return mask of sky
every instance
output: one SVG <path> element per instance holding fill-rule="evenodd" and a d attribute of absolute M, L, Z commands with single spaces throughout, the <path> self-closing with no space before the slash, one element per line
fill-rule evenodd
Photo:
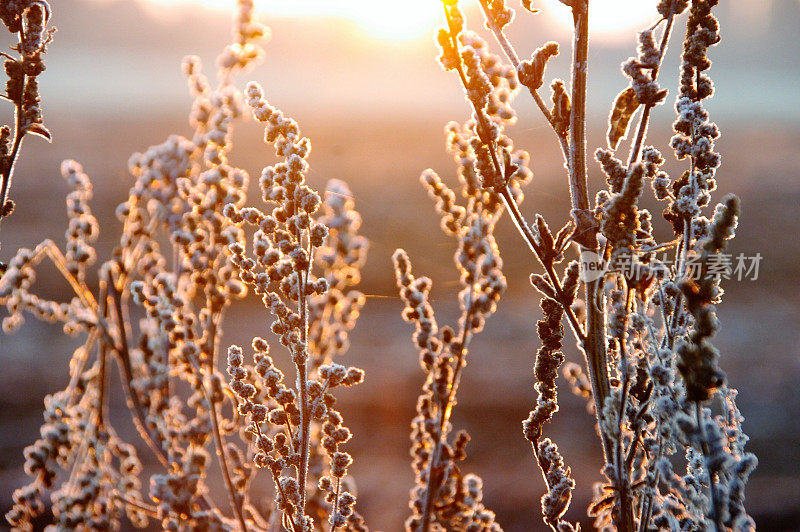
<path fill-rule="evenodd" d="M 273 31 L 265 65 L 251 75 L 269 86 L 273 94 L 299 107 L 312 105 L 326 113 L 372 113 L 388 108 L 401 112 L 425 110 L 445 114 L 461 108 L 461 102 L 452 96 L 459 87 L 453 77 L 439 70 L 431 34 L 438 20 L 439 2 L 432 0 L 377 1 L 373 0 L 296 0 L 292 2 L 261 0 L 256 3 L 266 14 L 262 19 Z M 163 110 L 187 99 L 179 62 L 185 54 L 198 54 L 210 65 L 219 49 L 227 42 L 230 25 L 224 0 L 58 0 L 71 9 L 55 9 L 54 23 L 60 29 L 49 53 L 48 71 L 42 78 L 43 97 L 57 107 L 69 106 L 90 113 L 136 113 Z M 800 22 L 800 2 L 792 0 L 739 0 L 722 3 L 719 10 L 726 45 L 712 52 L 714 78 L 730 90 L 718 94 L 714 103 L 720 111 L 749 120 L 752 115 L 800 120 L 800 109 L 794 97 L 800 78 L 796 28 Z M 591 51 L 590 92 L 598 104 L 609 101 L 626 84 L 617 67 L 635 50 L 634 32 L 629 27 L 653 19 L 635 10 L 624 31 L 612 31 L 621 10 L 609 6 L 633 1 L 638 6 L 654 4 L 656 0 L 595 0 L 594 28 L 607 28 L 594 34 Z M 543 13 L 533 17 L 513 2 L 518 17 L 508 31 L 523 57 L 549 39 L 568 44 L 567 9 L 556 0 L 536 0 Z M 467 2 L 468 24 L 477 29 L 482 25 L 473 0 Z M 567 76 L 568 59 L 565 54 L 551 67 L 553 76 Z M 674 44 L 664 68 L 677 68 L 678 47 Z M 752 105 L 742 106 L 741 101 L 753 101 Z M 598 108 L 598 117 L 607 112 Z"/>
<path fill-rule="evenodd" d="M 366 0 L 341 0 L 334 2 L 327 0 L 296 0 L 292 2 L 277 0 L 255 0 L 256 8 L 267 16 L 300 18 L 327 17 L 333 20 L 348 21 L 353 23 L 368 37 L 381 40 L 408 41 L 429 35 L 439 22 L 442 14 L 441 3 L 437 0 L 405 0 L 401 2 Z M 593 0 L 590 13 L 595 31 L 601 32 L 604 38 L 615 37 L 620 31 L 634 28 L 651 19 L 657 0 Z M 221 11 L 229 10 L 233 0 L 139 0 L 146 7 L 163 16 L 166 6 L 200 6 Z M 557 0 L 539 0 L 537 5 L 565 27 L 571 24 L 569 10 Z M 462 5 L 476 4 L 475 0 L 462 1 Z"/>

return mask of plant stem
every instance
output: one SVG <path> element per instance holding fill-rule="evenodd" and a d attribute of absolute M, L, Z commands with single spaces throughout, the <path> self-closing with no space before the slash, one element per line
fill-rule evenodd
<path fill-rule="evenodd" d="M 572 308 L 564 303 L 566 298 L 559 280 L 552 266 L 545 263 L 535 242 L 535 238 L 531 230 L 529 225 L 521 213 L 518 206 L 511 195 L 507 185 L 501 189 L 500 194 L 507 208 L 518 231 L 526 242 L 531 250 L 543 266 L 564 310 L 573 331 L 581 346 L 585 343 L 586 337 Z"/>
<path fill-rule="evenodd" d="M 99 363 L 98 385 L 99 389 L 98 395 L 97 416 L 97 431 L 105 430 L 105 412 L 107 373 L 107 365 L 108 351 L 111 346 L 107 345 L 105 341 L 101 341 L 98 349 Z M 100 311 L 107 319 L 108 309 L 108 300 L 106 283 L 101 282 L 100 287 Z"/>
<path fill-rule="evenodd" d="M 710 464 L 710 454 L 707 436 L 703 422 L 702 407 L 699 402 L 695 402 L 695 408 L 696 418 L 701 438 L 701 448 L 704 459 L 704 465 L 708 475 L 710 496 L 711 500 L 711 516 L 716 532 L 722 532 L 727 529 L 723 526 L 720 508 L 721 502 L 718 497 L 715 480 L 714 479 L 714 473 L 709 466 Z"/>
<path fill-rule="evenodd" d="M 438 485 L 434 485 L 433 478 L 434 469 L 438 462 L 445 437 L 445 430 L 451 414 L 460 380 L 461 371 L 468 348 L 471 329 L 469 323 L 472 316 L 472 307 L 473 291 L 470 289 L 463 314 L 463 325 L 460 332 L 459 343 L 460 347 L 456 356 L 456 363 L 452 379 L 447 396 L 439 405 L 438 416 L 438 431 L 436 435 L 434 448 L 428 460 L 427 483 L 423 508 L 420 532 L 428 532 L 430 528 L 434 498 L 434 492 Z"/>
<path fill-rule="evenodd" d="M 484 12 L 486 24 L 492 32 L 512 65 L 518 70 L 521 62 L 517 53 L 513 46 L 501 28 L 497 24 L 490 12 L 485 0 L 480 0 L 480 4 Z M 552 114 L 539 94 L 537 90 L 528 87 L 529 92 L 534 100 L 534 101 L 553 130 L 560 144 L 565 163 L 569 162 L 569 149 L 566 135 L 560 132 L 554 122 Z"/>
<path fill-rule="evenodd" d="M 551 481 L 548 479 L 547 472 L 549 469 L 549 464 L 545 462 L 545 461 L 538 449 L 538 442 L 541 440 L 537 440 L 537 442 L 531 442 L 532 449 L 538 465 L 547 491 L 550 492 L 552 489 Z M 557 523 L 547 522 L 548 526 L 552 529 L 553 532 L 558 532 Z"/>
<path fill-rule="evenodd" d="M 156 439 L 150 432 L 147 426 L 145 413 L 136 391 L 132 388 L 131 383 L 133 379 L 133 370 L 130 359 L 124 316 L 121 305 L 121 296 L 117 290 L 114 277 L 109 276 L 107 284 L 118 324 L 118 329 L 120 336 L 119 346 L 115 346 L 114 350 L 117 355 L 118 364 L 121 375 L 121 380 L 126 396 L 126 402 L 133 415 L 134 424 L 142 437 L 164 467 L 170 468 L 170 461 L 163 449 L 157 444 Z"/>
<path fill-rule="evenodd" d="M 627 377 L 623 380 L 622 391 L 622 397 L 618 419 L 618 428 L 619 432 L 617 440 L 615 444 L 615 452 L 614 459 L 617 478 L 615 479 L 617 484 L 620 521 L 617 525 L 619 530 L 631 531 L 635 530 L 635 526 L 633 514 L 633 507 L 631 503 L 629 481 L 629 476 L 627 470 L 623 461 L 622 422 L 628 395 L 629 383 Z M 626 356 L 622 352 L 620 356 Z"/>
<path fill-rule="evenodd" d="M 116 491 L 113 492 L 113 497 L 121 502 L 138 510 L 144 513 L 153 518 L 157 519 L 160 517 L 158 509 L 141 501 L 136 501 L 128 498 Z"/>
<path fill-rule="evenodd" d="M 215 440 L 221 468 L 227 489 L 229 493 L 230 503 L 239 523 L 242 532 L 247 532 L 247 527 L 240 503 L 240 498 L 233 486 L 228 467 L 226 455 L 217 417 L 216 406 L 211 400 L 211 396 L 203 386 L 211 411 L 211 418 Z"/>
<path fill-rule="evenodd" d="M 234 488 L 230 475 L 224 443 L 217 416 L 216 405 L 211 394 L 203 381 L 203 376 L 200 359 L 192 361 L 203 393 L 209 404 L 210 416 L 217 453 L 232 509 L 239 523 L 241 532 L 247 532 L 247 527 L 242 510 L 241 497 Z M 209 312 L 206 328 L 208 333 L 206 345 L 207 357 L 209 363 L 208 375 L 213 376 L 216 370 L 218 330 L 218 321 L 221 317 L 221 313 Z M 211 300 L 207 297 L 207 303 L 209 310 L 211 307 Z"/>
<path fill-rule="evenodd" d="M 69 284 L 73 289 L 75 293 L 84 305 L 89 309 L 96 311 L 98 304 L 90 290 L 85 285 L 81 284 L 69 270 L 66 263 L 66 259 L 59 248 L 51 241 L 46 241 L 45 251 L 50 258 L 55 266 Z"/>
<path fill-rule="evenodd" d="M 619 519 L 618 527 L 622 530 L 633 531 L 635 527 L 633 515 L 633 509 L 630 498 L 629 479 L 629 474 L 623 459 L 623 424 L 629 393 L 629 371 L 625 338 L 625 333 L 632 297 L 633 289 L 626 286 L 626 295 L 624 315 L 623 319 L 624 327 L 617 340 L 619 350 L 620 364 L 622 372 L 621 379 L 621 394 L 620 403 L 617 415 L 617 437 L 614 443 L 614 464 L 616 472 L 616 485 L 618 493 Z M 631 446 L 635 445 L 632 439 Z"/>
<path fill-rule="evenodd" d="M 4 217 L 4 214 L 14 170 L 15 165 L 24 136 L 22 129 L 22 95 L 19 101 L 14 102 L 15 107 L 14 118 L 14 138 L 12 148 L 9 159 L 8 165 L 0 178 L 2 181 L 0 184 L 0 223 Z M 18 34 L 20 44 L 22 43 L 24 35 L 21 29 Z M 24 73 L 21 84 L 23 88 L 26 82 Z"/>
<path fill-rule="evenodd" d="M 119 344 L 111 334 L 107 320 L 98 309 L 98 303 L 89 289 L 75 278 L 66 266 L 66 260 L 60 250 L 50 241 L 46 247 L 46 252 L 58 270 L 71 286 L 83 304 L 89 309 L 93 310 L 97 318 L 96 326 L 105 342 L 109 345 L 117 356 L 122 383 L 126 396 L 127 404 L 133 415 L 133 422 L 142 437 L 164 467 L 170 468 L 170 461 L 147 428 L 144 411 L 137 394 L 132 388 L 133 370 L 130 361 L 124 316 L 120 304 L 120 297 L 113 278 L 108 278 L 106 285 L 115 310 L 120 338 Z"/>
<path fill-rule="evenodd" d="M 18 157 L 24 135 L 20 133 L 20 118 L 21 114 L 19 105 L 15 107 L 15 124 L 14 139 L 7 170 L 2 174 L 2 183 L 0 186 L 0 222 L 5 217 L 4 213 L 16 161 Z"/>
<path fill-rule="evenodd" d="M 588 0 L 575 0 L 573 4 L 574 28 L 571 86 L 570 136 L 569 149 L 570 193 L 573 209 L 589 209 L 586 155 L 586 134 L 585 130 L 588 63 L 588 43 L 589 39 L 588 10 Z"/>
<path fill-rule="evenodd" d="M 303 519 L 307 502 L 306 487 L 310 455 L 310 436 L 311 414 L 308 395 L 309 354 L 308 339 L 309 320 L 306 287 L 313 263 L 313 250 L 309 236 L 307 255 L 309 262 L 305 269 L 297 272 L 298 286 L 298 311 L 300 319 L 300 343 L 303 351 L 301 360 L 297 360 L 293 352 L 292 356 L 296 367 L 298 400 L 300 404 L 301 423 L 300 432 L 300 463 L 298 469 L 298 485 L 300 493 L 300 506 L 297 518 Z M 294 232 L 298 247 L 303 248 L 303 230 L 298 228 Z M 295 204 L 299 205 L 296 189 L 293 197 Z"/>
<path fill-rule="evenodd" d="M 288 501 L 284 491 L 281 485 L 278 473 L 270 467 L 274 483 L 277 491 L 283 501 Z M 257 436 L 257 440 L 259 448 L 265 455 L 269 455 L 269 450 L 264 447 L 263 440 L 264 437 L 259 424 L 254 425 Z M 282 521 L 288 522 L 291 526 L 293 532 L 297 532 L 297 530 L 293 515 L 286 516 L 286 514 L 281 511 Z"/>
<path fill-rule="evenodd" d="M 494 143 L 490 139 L 486 146 L 489 152 L 496 175 L 494 191 L 503 201 L 512 218 L 513 222 L 527 244 L 544 268 L 558 296 L 577 338 L 582 344 L 586 339 L 573 310 L 568 305 L 564 305 L 565 297 L 558 278 L 551 265 L 546 264 L 535 242 L 535 238 L 512 196 L 505 178 L 505 173 L 496 156 Z M 489 124 L 483 110 L 470 100 L 478 121 L 477 125 L 479 138 L 488 138 Z M 458 51 L 458 43 L 454 35 L 452 20 L 445 5 L 445 14 L 450 30 L 451 41 L 456 51 Z M 464 88 L 469 86 L 464 72 L 462 63 L 459 61 L 456 68 Z"/>
<path fill-rule="evenodd" d="M 336 486 L 335 495 L 332 507 L 333 507 L 333 516 L 337 515 L 339 512 L 339 503 L 341 491 L 341 478 L 336 478 Z M 337 527 L 334 523 L 331 526 L 331 532 L 335 531 Z"/>
<path fill-rule="evenodd" d="M 653 507 L 653 495 L 645 495 L 641 503 L 641 508 L 637 532 L 645 532 L 650 529 L 648 527 L 652 513 Z M 660 480 L 660 470 L 656 470 L 653 484 L 656 491 Z"/>
<path fill-rule="evenodd" d="M 299 273 L 298 277 L 299 283 L 299 311 L 301 324 L 300 341 L 304 351 L 302 362 L 296 362 L 298 377 L 298 391 L 301 415 L 300 450 L 300 465 L 298 473 L 298 482 L 301 499 L 299 518 L 305 515 L 306 498 L 306 482 L 310 453 L 310 410 L 308 402 L 307 380 L 308 376 L 308 360 L 309 356 L 307 343 L 308 335 L 308 310 L 305 289 L 308 274 L 308 270 Z M 302 241 L 298 237 L 298 242 Z"/>
<path fill-rule="evenodd" d="M 589 35 L 588 12 L 589 4 L 588 0 L 574 0 L 573 7 L 574 26 L 570 124 L 569 167 L 570 196 L 573 210 L 585 211 L 589 209 L 586 154 L 586 102 L 588 63 L 588 47 Z M 603 431 L 602 416 L 604 403 L 610 392 L 610 386 L 607 367 L 604 305 L 602 297 L 603 283 L 602 278 L 584 282 L 586 303 L 586 341 L 583 346 L 592 387 L 594 400 L 606 462 L 612 455 L 610 445 Z M 599 248 L 596 243 L 593 248 L 581 245 L 581 251 L 590 251 L 597 253 Z"/>
<path fill-rule="evenodd" d="M 638 124 L 636 137 L 632 146 L 628 162 L 628 169 L 638 158 L 640 149 L 646 135 L 650 113 L 654 105 L 648 103 L 644 108 Z M 651 76 L 654 82 L 657 78 L 660 67 L 664 57 L 674 20 L 674 3 L 672 1 L 666 27 L 662 36 L 660 47 L 658 62 L 655 68 L 653 68 Z"/>
<path fill-rule="evenodd" d="M 246 532 L 247 528 L 238 496 L 231 479 L 227 462 L 227 458 L 217 416 L 216 406 L 211 394 L 203 381 L 203 374 L 199 360 L 192 358 L 191 363 L 197 375 L 198 383 L 205 399 L 208 403 L 209 411 L 209 416 L 212 423 L 212 430 L 221 469 L 232 509 L 239 523 L 241 532 Z M 209 375 L 213 375 L 214 368 L 209 369 Z M 213 354 L 209 354 L 209 358 L 213 358 Z"/>
<path fill-rule="evenodd" d="M 83 373 L 90 354 L 98 337 L 99 332 L 96 328 L 89 332 L 89 333 L 81 351 L 75 353 L 69 365 L 71 374 L 69 383 L 66 389 L 69 400 L 69 406 L 73 405 L 76 399 L 76 388 L 79 380 Z"/>

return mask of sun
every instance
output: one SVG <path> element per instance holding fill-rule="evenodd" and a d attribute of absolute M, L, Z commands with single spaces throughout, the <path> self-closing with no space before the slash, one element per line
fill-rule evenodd
<path fill-rule="evenodd" d="M 589 0 L 589 18 L 590 32 L 593 37 L 599 37 L 606 40 L 629 37 L 631 30 L 642 29 L 657 20 L 659 16 L 656 10 L 657 0 Z M 558 0 L 540 0 L 543 8 L 563 25 L 571 27 L 573 22 L 571 9 Z"/>
<path fill-rule="evenodd" d="M 330 15 L 339 16 L 351 20 L 357 24 L 366 32 L 375 37 L 390 40 L 405 40 L 416 39 L 431 33 L 432 29 L 440 19 L 442 11 L 441 4 L 436 0 L 402 0 L 398 1 L 376 0 L 303 0 L 303 3 L 315 4 L 319 11 Z M 275 4 L 286 4 L 282 1 Z"/>

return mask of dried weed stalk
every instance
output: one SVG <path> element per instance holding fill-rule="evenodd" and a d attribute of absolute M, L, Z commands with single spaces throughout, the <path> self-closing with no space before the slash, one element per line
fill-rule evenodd
<path fill-rule="evenodd" d="M 167 530 L 365 530 L 347 472 L 353 458 L 343 447 L 352 436 L 335 404 L 334 388 L 361 383 L 364 371 L 337 363 L 365 300 L 355 289 L 367 250 L 350 192 L 342 181 L 331 181 L 323 198 L 305 182 L 311 145 L 296 122 L 268 103 L 260 86 L 252 82 L 242 94 L 233 76 L 259 60 L 264 29 L 253 17 L 251 0 L 238 0 L 233 43 L 220 55 L 217 87 L 202 74 L 199 58 L 188 57 L 183 65 L 194 100 L 190 121 L 193 137 L 174 136 L 129 160 L 135 185 L 117 211 L 123 233 L 110 258 L 96 266 L 97 221 L 89 206 L 93 186 L 79 164 L 67 160 L 61 169 L 72 190 L 66 199 L 69 221 L 64 249 L 50 240 L 16 253 L 0 283 L 0 300 L 10 312 L 2 323 L 6 333 L 22 326 L 24 313 L 63 325 L 65 332 L 85 339 L 72 355 L 68 388 L 47 397 L 40 439 L 25 450 L 25 469 L 33 482 L 17 490 L 7 519 L 16 529 L 32 529 L 48 518 L 59 529 L 117 529 L 125 521 L 143 527 L 154 521 Z M 463 124 L 447 124 L 447 148 L 457 164 L 458 194 L 430 169 L 421 178 L 436 207 L 444 232 L 455 239 L 461 316 L 454 326 L 439 325 L 430 302 L 431 279 L 414 275 L 406 252 L 394 253 L 396 280 L 426 378 L 412 425 L 413 487 L 406 530 L 501 530 L 494 513 L 483 505 L 482 479 L 462 470 L 469 436 L 450 422 L 471 341 L 495 310 L 507 283 L 493 229 L 506 210 L 543 271 L 530 275 L 544 313 L 536 328 L 542 343 L 533 365 L 538 401 L 522 425 L 546 487 L 541 502 L 544 523 L 556 532 L 577 531 L 579 526 L 564 519 L 576 485 L 562 454 L 543 429 L 558 410 L 557 380 L 560 367 L 575 391 L 591 400 L 604 457 L 603 476 L 588 512 L 600 530 L 754 530 L 744 507 L 744 486 L 757 461 L 745 448 L 742 420 L 711 341 L 718 326 L 713 310 L 723 294 L 716 257 L 733 236 L 739 212 L 739 200 L 729 195 L 706 217 L 721 157 L 713 149 L 719 133 L 702 104 L 713 93 L 706 50 L 719 41 L 718 23 L 711 12 L 718 0 L 660 0 L 655 25 L 640 33 L 637 54 L 622 65 L 630 85 L 617 96 L 609 119 L 608 146 L 594 153 L 609 185 L 590 201 L 585 135 L 589 21 L 587 0 L 562 0 L 574 19 L 572 79 L 551 81 L 551 105 L 540 95 L 548 60 L 560 52 L 558 43 L 547 42 L 522 61 L 503 31 L 515 15 L 502 0 L 481 0 L 486 25 L 502 48 L 508 64 L 477 34 L 467 30 L 457 0 L 443 0 L 445 26 L 437 33 L 442 67 L 458 74 L 473 115 Z M 529 154 L 515 147 L 506 129 L 517 120 L 512 101 L 523 88 L 533 99 L 562 149 L 572 207 L 568 222 L 555 232 L 538 213 L 530 223 L 521 212 L 522 187 L 532 179 Z M 43 134 L 35 79 L 52 32 L 44 29 L 50 13 L 44 1 L 3 5 L 3 22 L 20 35 L 19 60 L 7 56 L 8 97 L 17 107 L 17 128 L 3 128 L 3 205 L 23 134 Z M 672 148 L 688 169 L 676 180 L 662 170 L 663 155 L 645 143 L 651 109 L 667 99 L 657 77 L 675 21 L 688 10 Z M 268 339 L 253 337 L 251 357 L 239 346 L 228 347 L 226 362 L 219 361 L 224 314 L 251 289 L 274 317 L 271 330 L 285 350 L 295 379 L 287 378 Z M 233 124 L 247 113 L 265 125 L 265 142 L 273 146 L 280 161 L 263 169 L 259 181 L 264 208 L 246 207 L 247 172 L 230 164 Z M 134 446 L 119 437 L 108 410 L 112 365 L 117 367 L 132 421 L 157 464 L 145 490 L 143 469 Z M 51 261 L 73 292 L 68 301 L 44 299 L 35 294 L 36 266 Z M 653 235 L 653 216 L 638 204 L 648 182 L 675 237 L 659 244 Z M 561 351 L 565 320 L 584 356 L 585 368 L 566 362 Z M 275 488 L 268 499 L 253 497 L 253 480 L 262 468 Z M 227 501 L 213 501 L 208 476 L 220 475 Z M 627 157 L 619 158 L 620 146 L 638 115 Z M 668 269 L 655 256 L 662 250 L 674 250 L 675 265 Z M 602 264 L 626 264 L 592 273 L 590 258 Z M 562 267 L 572 248 L 581 256 Z"/>
<path fill-rule="evenodd" d="M 755 525 L 744 509 L 744 485 L 758 461 L 743 449 L 748 437 L 741 431 L 741 418 L 710 340 L 718 327 L 714 310 L 722 295 L 720 269 L 715 258 L 734 234 L 740 207 L 736 196 L 725 196 L 710 219 L 702 214 L 709 203 L 721 157 L 713 150 L 719 132 L 701 104 L 713 94 L 707 50 L 719 41 L 718 22 L 711 12 L 718 0 L 660 0 L 655 25 L 639 33 L 637 55 L 621 65 L 630 85 L 616 97 L 609 119 L 608 146 L 594 153 L 609 185 L 590 202 L 587 175 L 586 116 L 589 35 L 588 0 L 560 0 L 574 17 L 571 81 L 553 80 L 549 107 L 540 94 L 548 60 L 559 53 L 558 43 L 548 42 L 522 61 L 504 31 L 515 15 L 503 0 L 480 0 L 486 25 L 502 49 L 509 65 L 489 53 L 485 41 L 467 29 L 457 0 L 443 0 L 445 24 L 437 34 L 443 69 L 457 73 L 473 115 L 464 127 L 447 124 L 448 147 L 455 155 L 466 207 L 431 169 L 421 176 L 442 217 L 442 227 L 460 241 L 455 263 L 462 273 L 461 311 L 458 331 L 438 327 L 428 300 L 430 280 L 412 276 L 408 257 L 400 250 L 394 255 L 398 285 L 406 306 L 402 316 L 416 325 L 415 340 L 428 378 L 417 406 L 412 435 L 416 487 L 411 492 L 412 517 L 406 522 L 408 531 L 500 529 L 481 502 L 479 479 L 461 473 L 455 462 L 464 458 L 465 432 L 448 441 L 449 423 L 469 340 L 495 305 L 503 285 L 500 256 L 490 231 L 504 208 L 544 271 L 530 276 L 540 296 L 544 317 L 537 325 L 542 344 L 534 364 L 538 400 L 522 428 L 542 472 L 546 493 L 541 499 L 544 523 L 556 532 L 579 530 L 579 525 L 563 520 L 576 485 L 555 443 L 543 435 L 543 427 L 558 409 L 556 379 L 565 356 L 560 352 L 565 318 L 584 356 L 585 370 L 573 363 L 564 367 L 565 375 L 580 394 L 592 397 L 604 458 L 602 482 L 588 511 L 598 528 L 627 531 L 668 530 L 751 530 Z M 519 184 L 531 178 L 524 158 L 514 151 L 503 126 L 515 118 L 510 99 L 518 85 L 525 87 L 551 127 L 562 150 L 572 206 L 568 223 L 555 234 L 539 214 L 529 223 L 520 210 Z M 668 96 L 656 80 L 675 21 L 688 9 L 672 146 L 677 159 L 687 161 L 687 170 L 676 180 L 660 169 L 665 159 L 654 147 L 644 145 L 651 110 Z M 649 180 L 656 198 L 665 203 L 664 217 L 674 230 L 674 239 L 659 244 L 654 238 L 652 215 L 637 204 Z M 626 161 L 619 158 L 620 144 L 641 108 Z M 668 268 L 657 260 L 657 251 L 675 249 L 675 267 Z M 570 246 L 581 255 L 557 273 Z M 673 454 L 683 453 L 685 474 L 675 473 Z M 535 13 L 530 1 L 523 0 L 523 8 Z M 589 266 L 598 264 L 605 269 L 595 273 Z M 581 284 L 583 301 L 575 299 Z"/>
<path fill-rule="evenodd" d="M 365 300 L 355 289 L 368 245 L 357 233 L 361 222 L 346 184 L 331 180 L 324 200 L 304 182 L 311 142 L 300 134 L 297 124 L 265 101 L 260 87 L 252 83 L 244 96 L 234 84 L 234 76 L 260 59 L 265 28 L 254 19 L 251 0 L 239 0 L 235 16 L 234 40 L 218 58 L 218 84 L 213 88 L 196 57 L 188 57 L 183 64 L 194 100 L 190 118 L 192 138 L 177 136 L 132 157 L 128 165 L 135 181 L 127 199 L 117 210 L 123 233 L 110 258 L 98 265 L 94 245 L 100 229 L 89 205 L 93 185 L 78 163 L 66 160 L 61 169 L 72 190 L 66 199 L 69 221 L 64 249 L 50 240 L 16 253 L 0 283 L 0 300 L 10 312 L 2 324 L 7 333 L 22 325 L 24 313 L 63 325 L 65 333 L 82 336 L 85 342 L 72 354 L 68 388 L 47 397 L 40 439 L 25 450 L 25 470 L 33 482 L 14 493 L 14 508 L 5 516 L 15 529 L 30 530 L 49 520 L 57 529 L 116 530 L 125 521 L 142 528 L 155 521 L 166 530 L 321 530 L 328 519 L 331 529 L 365 530 L 346 476 L 352 457 L 340 448 L 351 436 L 334 404 L 333 388 L 360 383 L 364 372 L 332 362 L 348 348 L 348 335 Z M 230 306 L 245 295 L 249 286 L 276 317 L 271 329 L 287 349 L 297 373 L 292 384 L 272 361 L 268 340 L 253 338 L 254 362 L 245 362 L 241 347 L 228 349 L 227 376 L 219 369 L 223 319 Z M 275 208 L 266 212 L 245 206 L 248 173 L 230 164 L 233 126 L 247 112 L 266 125 L 266 139 L 284 160 L 264 169 L 260 181 L 263 200 Z M 146 476 L 135 447 L 118 434 L 108 408 L 113 365 L 118 368 L 131 419 L 159 467 Z M 44 260 L 54 264 L 73 292 L 67 301 L 44 299 L 35 294 L 36 268 Z M 274 498 L 254 497 L 250 488 L 259 468 L 266 468 L 275 485 Z M 227 501 L 213 500 L 208 477 L 221 476 Z M 252 257 L 246 257 L 247 225 L 255 226 Z"/>
<path fill-rule="evenodd" d="M 4 1 L 0 6 L 0 18 L 10 33 L 16 35 L 18 43 L 10 48 L 14 55 L 0 51 L 4 61 L 4 67 L 7 77 L 5 92 L 0 97 L 14 105 L 14 126 L 4 125 L 0 126 L 0 222 L 13 212 L 15 205 L 9 195 L 14 169 L 25 135 L 30 134 L 42 137 L 49 142 L 51 138 L 50 131 L 44 126 L 37 78 L 45 69 L 44 54 L 55 33 L 55 28 L 48 28 L 51 11 L 48 2 L 43 0 Z M 7 266 L 0 261 L 0 276 L 4 272 Z"/>

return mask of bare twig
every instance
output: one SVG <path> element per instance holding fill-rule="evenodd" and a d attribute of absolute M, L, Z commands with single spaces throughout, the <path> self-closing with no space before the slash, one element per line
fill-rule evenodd
<path fill-rule="evenodd" d="M 628 164 L 629 169 L 638 159 L 641 146 L 646 135 L 650 113 L 654 105 L 652 104 L 646 104 L 640 117 L 637 129 L 637 133 L 630 152 Z M 657 65 L 653 68 L 651 76 L 652 80 L 656 81 L 661 64 L 665 55 L 666 48 L 669 40 L 674 20 L 674 1 L 670 5 L 669 15 L 667 18 L 667 22 L 661 41 Z"/>
<path fill-rule="evenodd" d="M 422 511 L 420 532 L 428 532 L 431 524 L 435 494 L 439 487 L 433 480 L 433 475 L 438 464 L 439 459 L 446 436 L 445 432 L 455 401 L 456 395 L 460 381 L 461 370 L 464 365 L 464 359 L 468 350 L 468 346 L 471 336 L 470 320 L 472 316 L 472 306 L 473 290 L 469 291 L 465 308 L 462 312 L 462 325 L 459 337 L 459 349 L 456 355 L 454 372 L 447 394 L 440 402 L 437 414 L 437 431 L 433 449 L 428 459 L 427 484 L 425 491 L 425 499 Z"/>
<path fill-rule="evenodd" d="M 571 93 L 569 178 L 571 203 L 574 211 L 588 211 L 589 205 L 586 153 L 586 101 L 588 61 L 589 26 L 588 16 L 589 4 L 588 0 L 575 0 L 572 4 L 574 23 Z M 586 321 L 586 341 L 584 345 L 584 352 L 592 386 L 597 418 L 602 428 L 602 414 L 604 403 L 610 392 L 606 355 L 605 322 L 605 313 L 602 296 L 603 277 L 599 279 L 584 281 L 587 318 Z M 601 428 L 600 434 L 607 463 L 611 453 L 610 445 Z M 597 253 L 597 243 L 593 247 L 581 246 L 581 250 Z"/>
<path fill-rule="evenodd" d="M 487 0 L 480 0 L 480 4 L 483 10 L 485 17 L 485 21 L 503 50 L 506 56 L 517 71 L 520 65 L 520 60 L 518 55 L 512 44 L 504 33 L 503 29 L 498 26 L 493 16 L 492 17 L 487 4 Z M 537 106 L 555 134 L 560 145 L 565 164 L 569 164 L 569 148 L 566 134 L 562 133 L 557 126 L 551 113 L 543 99 L 535 89 L 528 87 L 529 92 Z"/>

